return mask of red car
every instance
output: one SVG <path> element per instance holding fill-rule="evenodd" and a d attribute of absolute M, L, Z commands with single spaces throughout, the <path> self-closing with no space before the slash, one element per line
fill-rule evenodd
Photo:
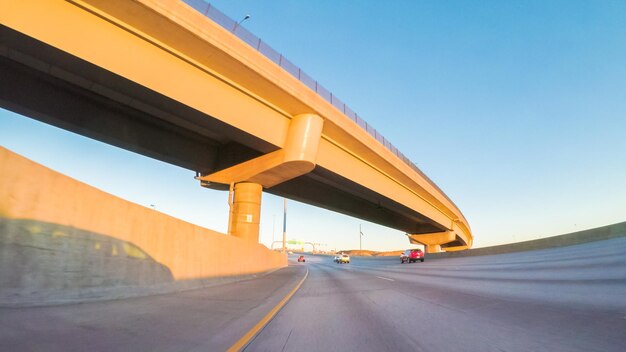
<path fill-rule="evenodd" d="M 402 264 L 406 262 L 411 263 L 418 261 L 424 262 L 424 254 L 422 250 L 418 249 L 408 249 L 400 255 L 401 261 Z"/>
<path fill-rule="evenodd" d="M 305 259 L 303 255 L 302 255 L 298 257 L 298 262 L 305 262 Z"/>

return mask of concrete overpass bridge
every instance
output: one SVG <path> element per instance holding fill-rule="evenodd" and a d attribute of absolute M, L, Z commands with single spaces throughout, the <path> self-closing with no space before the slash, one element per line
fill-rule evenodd
<path fill-rule="evenodd" d="M 0 106 L 43 122 L 194 171 L 203 186 L 230 191 L 231 210 L 228 233 L 257 242 L 261 194 L 264 191 L 360 218 L 406 232 L 411 242 L 426 244 L 429 252 L 462 250 L 472 246 L 472 235 L 468 223 L 454 203 L 407 158 L 341 101 L 298 68 L 242 27 L 203 2 L 189 1 L 192 6 L 177 0 L 24 0 L 0 2 Z"/>

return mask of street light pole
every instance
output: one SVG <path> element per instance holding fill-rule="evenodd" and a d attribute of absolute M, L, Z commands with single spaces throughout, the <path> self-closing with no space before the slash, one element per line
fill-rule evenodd
<path fill-rule="evenodd" d="M 363 234 L 361 230 L 361 224 L 359 224 L 359 241 L 360 245 L 359 249 L 362 250 L 362 238 Z"/>
<path fill-rule="evenodd" d="M 287 202 L 285 197 L 284 200 L 284 208 L 283 227 L 283 247 L 282 252 L 285 253 L 286 251 L 286 229 L 287 211 Z"/>
<path fill-rule="evenodd" d="M 250 15 L 246 15 L 243 19 L 235 24 L 232 31 L 233 33 L 236 32 L 237 29 L 241 24 L 242 23 L 246 20 L 247 20 L 251 17 Z"/>

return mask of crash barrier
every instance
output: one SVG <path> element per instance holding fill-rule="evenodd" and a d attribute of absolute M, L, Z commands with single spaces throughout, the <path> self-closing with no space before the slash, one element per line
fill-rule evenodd
<path fill-rule="evenodd" d="M 90 300 L 165 292 L 172 290 L 200 287 L 223 279 L 255 275 L 286 266 L 288 261 L 285 255 L 271 251 L 261 244 L 243 240 L 203 228 L 109 194 L 47 168 L 10 151 L 0 146 L 0 305 Z"/>
<path fill-rule="evenodd" d="M 428 254 L 428 258 L 449 258 L 500 254 L 526 251 L 568 246 L 609 239 L 626 236 L 626 222 L 623 222 L 615 224 L 561 235 L 516 243 L 487 247 L 479 248 L 456 252 L 448 252 Z"/>

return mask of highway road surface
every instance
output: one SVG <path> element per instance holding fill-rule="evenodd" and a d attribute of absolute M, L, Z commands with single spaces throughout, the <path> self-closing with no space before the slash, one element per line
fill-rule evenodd
<path fill-rule="evenodd" d="M 501 255 L 435 260 L 411 264 L 401 264 L 398 258 L 379 260 L 354 258 L 351 264 L 335 264 L 328 258 L 310 257 L 308 279 L 290 302 L 252 342 L 245 351 L 551 351 L 626 351 L 626 238 L 561 248 Z"/>
<path fill-rule="evenodd" d="M 428 260 L 424 263 L 400 264 L 399 258 L 352 258 L 351 264 L 335 264 L 331 257 L 307 256 L 307 263 L 297 263 L 293 255 L 290 267 L 255 279 L 179 293 L 123 300 L 36 308 L 0 308 L 0 351 L 225 351 L 254 327 L 309 273 L 300 288 L 277 314 L 245 347 L 245 351 L 626 351 L 626 237 L 562 248 L 490 256 Z"/>

